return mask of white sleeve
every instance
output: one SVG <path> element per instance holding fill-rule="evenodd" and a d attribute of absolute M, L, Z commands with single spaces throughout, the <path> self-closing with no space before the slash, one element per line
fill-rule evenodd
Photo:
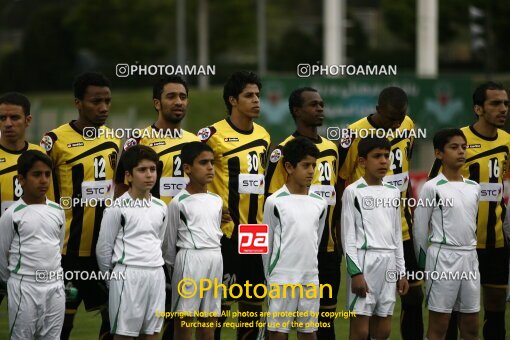
<path fill-rule="evenodd" d="M 166 234 L 167 242 L 167 248 L 165 262 L 170 273 L 172 273 L 175 262 L 176 255 L 177 251 L 177 243 L 178 229 L 180 221 L 180 211 L 179 204 L 177 199 L 173 199 L 168 205 L 167 222 L 167 236 Z"/>
<path fill-rule="evenodd" d="M 412 230 L 415 254 L 418 262 L 418 268 L 424 270 L 428 245 L 428 238 L 431 219 L 434 207 L 429 204 L 419 204 L 416 208 L 414 214 L 414 222 Z M 434 191 L 427 183 L 423 186 L 419 196 L 419 202 L 431 202 L 434 198 Z"/>
<path fill-rule="evenodd" d="M 9 252 L 14 236 L 14 231 L 11 211 L 3 213 L 0 219 L 0 276 L 0 281 L 7 282 L 9 275 L 8 264 L 9 256 Z"/>
<path fill-rule="evenodd" d="M 396 269 L 399 273 L 402 278 L 405 274 L 405 264 L 403 248 L 402 232 L 401 209 L 400 207 L 396 207 L 394 214 L 395 215 L 394 222 L 394 237 L 396 245 L 395 258 L 396 256 Z M 397 195 L 397 199 L 400 200 L 400 191 Z"/>
<path fill-rule="evenodd" d="M 273 242 L 274 238 L 274 230 L 279 225 L 279 221 L 274 215 L 274 211 L 275 207 L 273 203 L 272 204 L 272 199 L 268 199 L 265 203 L 264 208 L 263 221 L 262 223 L 268 225 L 268 254 L 262 254 L 262 259 L 264 270 L 264 274 L 267 278 L 269 268 L 269 264 L 272 256 L 272 251 L 274 246 Z"/>
<path fill-rule="evenodd" d="M 319 222 L 318 237 L 318 247 L 320 247 L 320 245 L 322 238 L 323 233 L 325 226 L 326 216 L 327 218 L 328 207 L 327 203 L 324 201 L 325 205 L 324 203 L 325 208 L 321 214 Z"/>
<path fill-rule="evenodd" d="M 503 229 L 509 243 L 510 241 L 510 212 L 509 210 L 510 206 L 510 202 L 507 206 L 506 210 L 506 214 L 505 219 L 503 225 Z"/>
<path fill-rule="evenodd" d="M 96 247 L 96 255 L 99 269 L 103 272 L 108 272 L 112 266 L 112 259 L 115 242 L 121 227 L 122 219 L 122 215 L 120 209 L 116 207 L 105 208 L 100 227 L 100 231 Z"/>
<path fill-rule="evenodd" d="M 62 223 L 60 231 L 60 249 L 63 250 L 63 246 L 65 237 L 66 223 L 65 212 L 66 211 L 62 210 Z"/>
<path fill-rule="evenodd" d="M 356 199 L 352 188 L 347 187 L 344 192 L 342 198 L 341 228 L 342 244 L 346 260 L 347 268 L 347 272 L 351 277 L 362 273 L 358 259 L 356 240 L 356 227 L 355 223 L 356 219 L 355 200 Z"/>
<path fill-rule="evenodd" d="M 168 247 L 167 242 L 168 244 L 167 237 L 167 207 L 161 210 L 163 210 L 163 218 L 162 223 L 160 227 L 159 235 L 158 235 L 161 242 L 162 255 L 164 260 L 166 259 L 166 254 L 168 251 Z"/>

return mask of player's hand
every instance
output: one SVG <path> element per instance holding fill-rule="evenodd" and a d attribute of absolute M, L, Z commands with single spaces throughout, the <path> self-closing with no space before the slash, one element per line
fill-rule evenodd
<path fill-rule="evenodd" d="M 406 295 L 409 289 L 409 284 L 406 278 L 405 277 L 397 281 L 397 289 L 400 295 Z"/>
<path fill-rule="evenodd" d="M 364 274 L 360 274 L 360 275 L 353 276 L 351 280 L 352 281 L 351 286 L 351 292 L 361 297 L 365 298 L 367 293 L 369 292 L 368 286 L 364 278 Z"/>
<path fill-rule="evenodd" d="M 233 220 L 232 219 L 230 215 L 230 212 L 228 208 L 223 207 L 222 209 L 222 213 L 221 222 L 223 224 L 228 223 Z"/>

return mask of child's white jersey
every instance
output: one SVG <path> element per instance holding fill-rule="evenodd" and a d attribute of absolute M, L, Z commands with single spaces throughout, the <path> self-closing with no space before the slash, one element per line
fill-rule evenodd
<path fill-rule="evenodd" d="M 0 281 L 6 281 L 9 277 L 9 271 L 16 274 L 35 276 L 36 271 L 42 270 L 56 272 L 61 271 L 61 252 L 65 230 L 65 219 L 64 210 L 57 204 L 47 199 L 45 204 L 26 204 L 21 198 L 10 206 L 2 215 L 0 219 Z"/>
<path fill-rule="evenodd" d="M 400 191 L 395 187 L 389 184 L 376 185 L 368 186 L 363 176 L 345 189 L 342 199 L 341 227 L 342 243 L 346 259 L 348 275 L 352 276 L 362 273 L 358 258 L 358 250 L 394 250 L 396 258 L 396 269 L 402 276 L 405 272 L 405 264 L 403 256 L 402 231 L 400 207 Z"/>
<path fill-rule="evenodd" d="M 269 252 L 262 255 L 264 270 L 268 283 L 275 284 L 318 284 L 318 262 L 317 257 L 319 244 L 322 236 L 328 205 L 324 199 L 312 192 L 307 195 L 291 194 L 285 185 L 267 198 L 264 208 L 264 214 L 263 223 L 269 226 L 268 244 Z"/>
<path fill-rule="evenodd" d="M 418 205 L 415 210 L 413 232 L 415 251 L 420 267 L 424 268 L 426 255 L 429 242 L 448 246 L 452 246 L 465 250 L 476 249 L 477 241 L 476 233 L 478 208 L 480 196 L 480 185 L 473 181 L 465 178 L 461 181 L 448 181 L 444 175 L 441 173 L 424 184 L 419 195 Z"/>
<path fill-rule="evenodd" d="M 114 201 L 113 206 L 106 208 L 101 223 L 101 227 L 96 249 L 96 253 L 99 269 L 104 272 L 114 267 L 117 263 L 129 266 L 152 267 L 158 267 L 164 264 L 162 249 L 165 239 L 167 210 L 163 201 L 152 196 L 146 200 L 134 200 L 128 191 Z"/>
<path fill-rule="evenodd" d="M 176 195 L 168 205 L 168 253 L 167 264 L 172 267 L 174 266 L 176 254 L 176 246 L 182 249 L 212 249 L 221 247 L 221 238 L 223 234 L 220 228 L 221 224 L 222 210 L 222 201 L 221 197 L 211 192 L 191 194 L 187 191 L 183 190 Z"/>

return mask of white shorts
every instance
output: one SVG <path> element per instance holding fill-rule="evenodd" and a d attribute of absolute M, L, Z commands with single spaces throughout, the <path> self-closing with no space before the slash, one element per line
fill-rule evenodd
<path fill-rule="evenodd" d="M 128 266 L 117 264 L 113 270 L 119 279 L 110 281 L 109 298 L 109 314 L 112 334 L 136 337 L 142 334 L 150 335 L 160 332 L 164 319 L 158 316 L 165 311 L 165 275 L 162 267 L 142 267 Z M 119 273 L 125 273 L 125 280 L 119 277 Z"/>
<path fill-rule="evenodd" d="M 285 287 L 279 285 L 280 298 L 269 298 L 267 325 L 267 330 L 288 333 L 291 329 L 295 329 L 299 332 L 304 333 L 311 333 L 318 330 L 318 319 L 320 303 L 320 293 L 319 282 L 317 282 L 314 287 L 307 287 L 307 284 L 302 285 L 302 294 L 299 287 L 293 288 L 289 286 Z M 313 298 L 307 298 L 307 296 L 311 296 L 315 294 L 310 290 L 315 290 L 317 296 Z"/>
<path fill-rule="evenodd" d="M 396 282 L 389 282 L 386 280 L 387 276 L 387 272 L 396 272 L 396 259 L 394 250 L 358 250 L 358 260 L 363 272 L 364 278 L 368 286 L 369 292 L 365 298 L 363 298 L 352 293 L 351 286 L 352 279 L 348 275 L 347 280 L 347 309 L 361 315 L 368 316 L 376 315 L 382 317 L 386 317 L 393 314 L 394 307 L 396 299 Z"/>
<path fill-rule="evenodd" d="M 480 281 L 479 264 L 476 250 L 461 250 L 450 247 L 431 245 L 427 251 L 427 257 L 425 269 L 429 274 L 429 280 L 426 281 L 426 296 L 425 301 L 429 310 L 441 313 L 450 313 L 454 310 L 463 313 L 475 313 L 480 311 Z M 458 280 L 452 279 L 446 273 L 454 273 L 458 276 Z"/>
<path fill-rule="evenodd" d="M 223 268 L 223 261 L 220 248 L 214 249 L 181 249 L 177 254 L 172 277 L 172 312 L 180 312 L 192 315 L 196 312 L 202 312 L 212 317 L 219 317 L 221 314 L 221 305 L 222 293 L 220 288 L 217 292 L 214 291 L 215 279 L 218 285 L 222 284 Z M 210 279 L 211 289 L 205 291 L 201 299 L 199 292 L 200 283 L 201 279 Z M 196 283 L 196 287 L 191 284 L 183 284 L 187 281 Z M 178 289 L 188 293 L 180 295 Z M 182 280 L 183 283 L 179 285 Z"/>
<path fill-rule="evenodd" d="M 63 281 L 43 282 L 35 282 L 35 278 L 29 278 L 26 276 L 12 274 L 7 282 L 8 302 L 9 328 L 12 333 L 11 339 L 59 339 L 64 320 L 65 310 L 65 293 Z"/>

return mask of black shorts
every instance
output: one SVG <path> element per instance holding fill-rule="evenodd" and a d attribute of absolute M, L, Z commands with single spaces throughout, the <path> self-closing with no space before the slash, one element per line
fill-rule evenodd
<path fill-rule="evenodd" d="M 498 286 L 505 289 L 508 285 L 509 271 L 509 248 L 507 246 L 502 248 L 497 248 L 477 249 L 481 282 L 482 285 L 487 285 Z"/>
<path fill-rule="evenodd" d="M 223 260 L 223 283 L 227 288 L 236 283 L 243 287 L 243 294 L 236 300 L 250 303 L 262 304 L 264 299 L 255 297 L 253 293 L 253 287 L 258 284 L 264 284 L 265 279 L 263 269 L 262 258 L 260 254 L 239 254 L 237 240 L 238 239 L 230 238 L 223 236 L 221 240 L 221 249 Z M 245 287 L 245 282 L 249 282 L 250 286 L 248 293 Z M 237 296 L 240 292 L 235 288 L 232 293 Z M 228 293 L 227 296 L 227 301 L 231 301 L 233 300 Z M 249 292 L 250 297 L 246 296 Z"/>
<path fill-rule="evenodd" d="M 328 284 L 332 287 L 331 292 L 332 298 L 329 297 L 329 288 L 324 288 L 322 291 L 324 296 L 321 296 L 320 303 L 321 308 L 336 308 L 337 302 L 337 298 L 340 285 L 341 274 L 340 267 L 341 258 L 337 252 L 320 252 L 318 255 L 318 259 L 319 281 L 321 285 Z"/>
<path fill-rule="evenodd" d="M 409 239 L 410 240 L 403 241 L 403 248 L 405 264 L 407 273 L 415 273 L 419 271 L 418 263 L 415 254 L 413 240 Z M 408 279 L 409 284 L 414 286 L 422 284 L 423 282 L 422 280 Z M 416 277 L 416 274 L 413 275 Z"/>
<path fill-rule="evenodd" d="M 91 311 L 96 310 L 107 304 L 108 300 L 108 293 L 103 282 L 98 280 L 82 280 L 81 277 L 91 276 L 89 275 L 73 275 L 72 285 L 78 290 L 78 297 L 74 301 L 66 302 L 66 312 L 71 311 L 76 311 L 82 300 L 87 311 Z M 70 271 L 86 272 L 90 273 L 95 272 L 97 278 L 99 270 L 97 263 L 96 257 L 80 257 L 68 255 L 62 255 L 62 267 L 65 272 Z M 64 283 L 67 284 L 68 280 Z"/>

